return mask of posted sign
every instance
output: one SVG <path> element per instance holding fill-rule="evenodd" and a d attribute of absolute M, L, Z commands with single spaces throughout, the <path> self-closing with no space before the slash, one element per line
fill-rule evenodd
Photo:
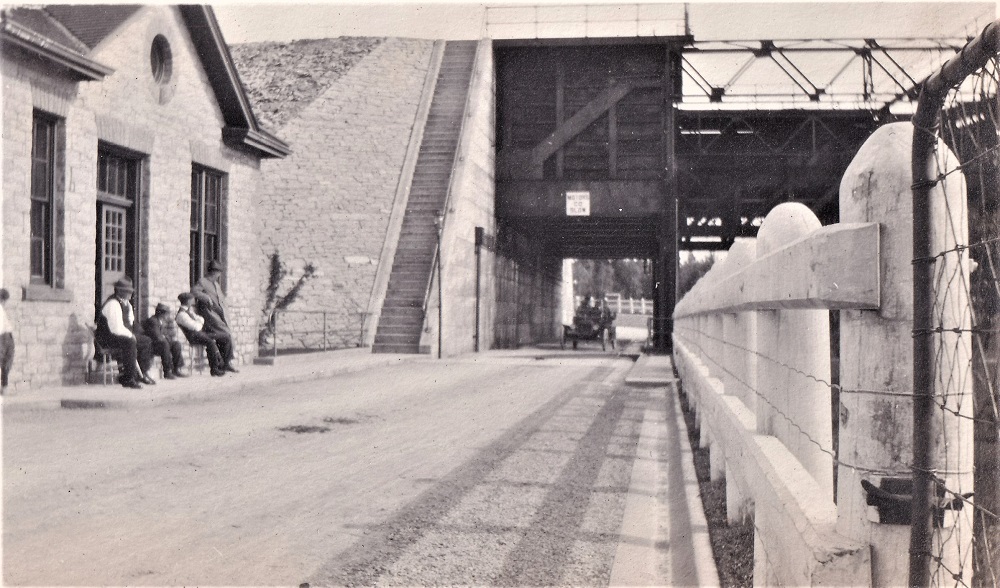
<path fill-rule="evenodd" d="M 567 216 L 590 216 L 590 191 L 566 191 L 566 212 Z"/>

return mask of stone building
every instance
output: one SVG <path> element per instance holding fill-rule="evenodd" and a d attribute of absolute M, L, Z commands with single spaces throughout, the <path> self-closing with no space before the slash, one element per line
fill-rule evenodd
<path fill-rule="evenodd" d="M 2 15 L 3 205 L 0 209 L 0 283 L 13 294 L 6 309 L 15 326 L 17 353 L 11 385 L 16 389 L 83 381 L 90 333 L 98 305 L 109 295 L 110 285 L 125 274 L 137 284 L 133 302 L 141 319 L 161 300 L 176 307 L 176 296 L 203 274 L 206 263 L 215 257 L 226 265 L 225 282 L 239 361 L 247 361 L 256 354 L 256 340 L 266 269 L 260 258 L 258 204 L 263 159 L 285 157 L 289 146 L 260 127 L 247 99 L 211 8 L 200 6 L 61 5 L 5 8 Z"/>

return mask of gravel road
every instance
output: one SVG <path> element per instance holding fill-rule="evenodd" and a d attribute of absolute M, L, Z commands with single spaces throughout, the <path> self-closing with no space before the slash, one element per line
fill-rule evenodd
<path fill-rule="evenodd" d="M 607 586 L 647 394 L 622 383 L 631 361 L 595 353 L 535 352 L 485 354 L 435 363 L 416 363 L 201 401 L 129 410 L 9 412 L 3 415 L 3 579 L 5 585 L 408 585 L 550 585 Z"/>

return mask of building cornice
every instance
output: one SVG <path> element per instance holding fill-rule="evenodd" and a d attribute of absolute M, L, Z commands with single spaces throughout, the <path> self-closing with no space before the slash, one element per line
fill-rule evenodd
<path fill-rule="evenodd" d="M 0 27 L 0 41 L 17 46 L 26 51 L 44 59 L 55 63 L 68 69 L 83 81 L 99 81 L 114 72 L 112 68 L 84 56 L 74 50 L 64 46 L 17 23 L 4 18 Z"/>
<path fill-rule="evenodd" d="M 180 11 L 192 34 L 192 38 L 210 80 L 226 124 L 222 134 L 225 140 L 254 150 L 264 157 L 283 158 L 291 152 L 289 146 L 275 136 L 260 128 L 214 14 L 210 7 L 202 5 L 181 5 Z"/>

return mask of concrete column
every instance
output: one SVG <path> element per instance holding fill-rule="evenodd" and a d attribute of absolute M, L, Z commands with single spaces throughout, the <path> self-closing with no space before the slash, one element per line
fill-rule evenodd
<path fill-rule="evenodd" d="M 758 357 L 756 352 L 757 338 L 756 311 L 747 311 L 725 315 L 724 322 L 725 333 L 726 369 L 728 373 L 725 382 L 727 395 L 736 395 L 751 412 L 755 409 L 757 392 L 757 367 Z M 738 273 L 756 260 L 756 240 L 739 240 L 729 251 L 725 264 L 726 275 L 730 276 Z"/>
<path fill-rule="evenodd" d="M 840 213 L 842 222 L 879 222 L 881 226 L 880 305 L 879 311 L 843 311 L 841 321 L 840 461 L 838 473 L 838 532 L 872 546 L 873 585 L 890 586 L 908 577 L 909 525 L 880 524 L 876 508 L 867 506 L 861 483 L 862 478 L 878 486 L 884 477 L 912 478 L 905 464 L 912 460 L 912 321 L 912 240 L 911 149 L 913 129 L 911 123 L 894 123 L 878 129 L 859 151 L 845 173 L 840 190 Z M 932 427 L 937 451 L 936 461 L 949 487 L 971 490 L 972 439 L 970 421 L 938 410 L 938 422 Z M 937 186 L 931 194 L 932 218 L 940 219 L 932 231 L 933 251 L 950 248 L 955 241 L 966 242 L 964 185 L 957 174 L 943 186 Z M 937 373 L 938 395 L 942 384 L 950 383 L 945 406 L 971 417 L 968 333 L 938 337 L 948 360 Z M 962 291 L 949 291 L 946 299 L 939 294 L 935 317 L 940 326 L 968 326 L 967 302 Z M 934 273 L 961 290 L 968 278 L 955 278 L 954 271 L 968 272 L 967 261 L 952 255 Z M 971 526 L 967 534 L 945 530 L 950 537 L 944 557 L 951 558 L 958 547 L 968 554 Z M 939 222 L 946 207 L 956 216 L 947 224 Z M 938 152 L 948 157 L 955 164 L 945 145 L 939 145 Z"/>
<path fill-rule="evenodd" d="M 563 325 L 572 325 L 572 321 L 576 306 L 574 302 L 575 293 L 573 279 L 573 270 L 574 260 L 565 258 L 562 262 L 562 275 L 561 320 Z"/>
<path fill-rule="evenodd" d="M 725 334 L 723 320 L 723 315 L 716 313 L 707 316 L 706 344 L 705 346 L 708 357 L 706 363 L 713 377 L 717 378 L 724 381 L 725 377 L 724 367 L 725 365 L 725 347 L 723 343 Z"/>
<path fill-rule="evenodd" d="M 741 524 L 748 520 L 753 520 L 754 516 L 753 507 L 753 500 L 751 495 L 743 488 L 743 481 L 734 476 L 731 468 L 727 464 L 725 474 L 727 482 L 726 489 L 727 519 L 730 524 Z"/>
<path fill-rule="evenodd" d="M 763 356 L 758 362 L 758 383 L 773 404 L 770 414 L 773 432 L 796 457 L 829 497 L 833 500 L 833 461 L 830 376 L 829 322 L 828 311 L 795 309 L 764 313 L 758 324 L 758 348 Z M 802 204 L 786 203 L 774 208 L 766 217 L 759 232 L 756 248 L 758 259 L 820 228 L 821 224 L 813 212 Z M 797 279 L 796 275 L 787 275 L 788 280 Z"/>
<path fill-rule="evenodd" d="M 774 407 L 785 403 L 783 392 L 784 388 L 781 384 L 780 372 L 766 361 L 760 361 L 757 368 L 758 396 L 755 413 L 756 417 L 757 430 L 759 434 L 780 437 L 785 434 L 781 418 L 776 411 Z M 778 348 L 779 318 L 779 312 L 774 310 L 756 312 L 756 322 L 757 336 L 756 347 L 759 353 L 767 357 L 776 352 Z"/>

